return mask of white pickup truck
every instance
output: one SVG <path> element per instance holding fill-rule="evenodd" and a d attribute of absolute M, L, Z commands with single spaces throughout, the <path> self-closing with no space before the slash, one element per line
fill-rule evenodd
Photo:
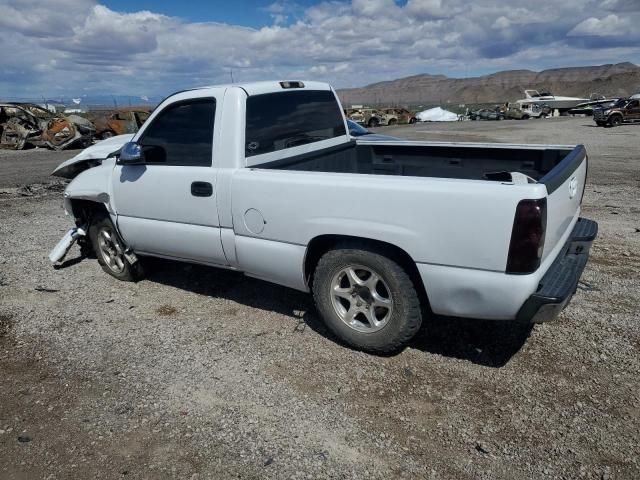
<path fill-rule="evenodd" d="M 58 167 L 53 174 L 73 179 L 64 193 L 66 210 L 76 223 L 49 256 L 58 263 L 78 237 L 86 250 L 92 248 L 104 270 L 120 280 L 133 280 L 141 274 L 141 257 L 155 256 L 231 269 L 302 291 L 312 291 L 321 317 L 338 337 L 355 348 L 378 353 L 395 351 L 407 344 L 420 327 L 426 314 L 539 323 L 557 316 L 574 293 L 597 231 L 597 223 L 579 217 L 587 172 L 587 156 L 583 146 L 452 143 L 354 139 L 349 136 L 339 100 L 330 85 L 316 82 L 277 81 L 198 88 L 177 93 L 163 100 L 137 134 L 120 136 L 98 143 Z"/>

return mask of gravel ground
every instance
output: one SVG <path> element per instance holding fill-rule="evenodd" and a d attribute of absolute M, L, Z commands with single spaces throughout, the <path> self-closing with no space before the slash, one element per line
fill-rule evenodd
<path fill-rule="evenodd" d="M 51 181 L 50 173 L 61 163 L 79 153 L 82 150 L 75 150 L 53 151 L 42 148 L 37 148 L 24 151 L 16 151 L 0 149 L 0 165 L 2 169 L 0 177 L 0 188 L 13 187 L 19 187 L 36 183 L 47 183 Z"/>
<path fill-rule="evenodd" d="M 153 261 L 147 278 L 135 284 L 121 283 L 102 272 L 95 260 L 80 260 L 75 248 L 62 269 L 52 270 L 45 256 L 70 225 L 61 208 L 61 183 L 47 183 L 45 175 L 70 152 L 0 152 L 0 371 L 0 479 L 119 478 L 233 478 L 622 479 L 640 479 L 640 329 L 637 312 L 640 306 L 640 219 L 638 127 L 592 128 L 589 119 L 551 119 L 547 120 L 429 124 L 381 129 L 385 133 L 409 138 L 552 143 L 586 143 L 590 156 L 590 177 L 584 201 L 584 215 L 599 222 L 601 231 L 577 294 L 557 322 L 522 329 L 508 323 L 437 318 L 429 321 L 412 346 L 392 357 L 371 356 L 340 346 L 322 326 L 307 295 L 225 271 L 164 261 Z"/>

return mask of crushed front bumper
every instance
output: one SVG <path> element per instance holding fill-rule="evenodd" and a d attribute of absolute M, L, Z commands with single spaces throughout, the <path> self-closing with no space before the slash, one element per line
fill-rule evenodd
<path fill-rule="evenodd" d="M 579 218 L 568 240 L 562 250 L 540 282 L 537 291 L 527 299 L 518 312 L 516 319 L 522 322 L 540 323 L 554 319 L 568 304 L 576 290 L 579 280 L 588 260 L 590 247 L 598 232 L 598 223 L 584 218 Z"/>

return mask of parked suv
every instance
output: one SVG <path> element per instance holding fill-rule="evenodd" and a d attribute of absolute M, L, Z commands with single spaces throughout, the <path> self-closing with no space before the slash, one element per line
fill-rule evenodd
<path fill-rule="evenodd" d="M 604 127 L 618 126 L 624 123 L 631 123 L 640 122 L 640 99 L 636 94 L 633 97 L 620 99 L 611 106 L 595 109 L 593 116 L 594 120 L 598 126 L 606 126 Z"/>

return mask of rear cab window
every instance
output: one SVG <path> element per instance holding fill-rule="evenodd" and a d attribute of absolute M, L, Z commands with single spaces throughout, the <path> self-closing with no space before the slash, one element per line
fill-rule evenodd
<path fill-rule="evenodd" d="M 245 156 L 251 157 L 344 136 L 346 133 L 343 116 L 338 103 L 333 92 L 329 90 L 298 90 L 254 95 L 247 98 L 246 115 Z"/>

